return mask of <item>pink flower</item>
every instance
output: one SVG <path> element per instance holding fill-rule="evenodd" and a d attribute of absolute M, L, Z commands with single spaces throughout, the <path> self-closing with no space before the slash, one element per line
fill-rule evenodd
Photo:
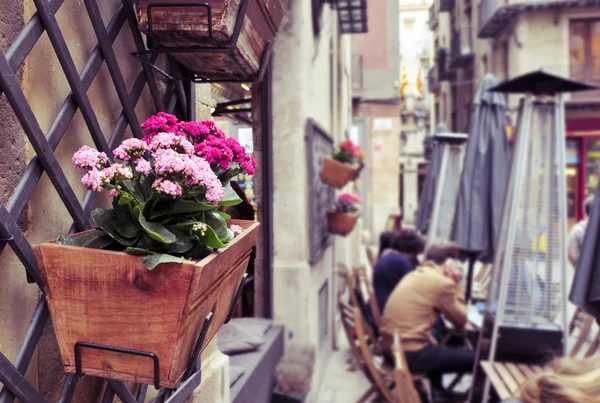
<path fill-rule="evenodd" d="M 148 175 L 152 170 L 151 163 L 146 160 L 142 158 L 138 158 L 135 162 L 135 170 L 136 172 L 141 174 Z"/>
<path fill-rule="evenodd" d="M 142 157 L 146 149 L 146 143 L 140 139 L 132 138 L 126 140 L 122 142 L 120 146 L 113 150 L 113 153 L 115 157 L 124 161 L 128 161 L 134 159 Z"/>
<path fill-rule="evenodd" d="M 106 154 L 88 146 L 84 145 L 73 155 L 72 160 L 72 164 L 77 168 L 97 169 L 101 169 L 105 167 L 109 162 L 108 158 Z"/>
<path fill-rule="evenodd" d="M 255 169 L 257 164 L 255 159 L 251 156 L 245 155 L 247 156 L 244 156 L 243 160 L 239 162 L 240 167 L 249 175 L 253 175 L 255 173 Z"/>
<path fill-rule="evenodd" d="M 108 197 L 113 197 L 113 198 L 118 196 L 119 192 L 119 189 L 115 188 L 115 189 L 110 190 L 108 194 L 110 196 Z"/>
<path fill-rule="evenodd" d="M 247 155 L 245 150 L 234 137 L 230 137 L 226 140 L 228 147 L 233 151 L 233 161 L 237 163 L 248 175 L 253 175 L 255 171 L 256 163 L 255 159 L 251 156 Z"/>
<path fill-rule="evenodd" d="M 155 170 L 156 174 L 161 175 L 171 174 L 178 173 L 184 171 L 186 166 L 187 156 L 186 154 L 181 154 L 174 150 L 170 149 L 159 149 L 154 153 L 155 161 Z"/>
<path fill-rule="evenodd" d="M 230 229 L 233 233 L 234 237 L 239 235 L 243 232 L 243 228 L 241 226 L 237 225 L 232 225 L 231 224 Z"/>
<path fill-rule="evenodd" d="M 167 179 L 162 178 L 158 178 L 153 182 L 152 188 L 155 188 L 158 192 L 170 195 L 174 198 L 182 195 L 182 190 L 181 186 L 177 183 Z"/>
<path fill-rule="evenodd" d="M 341 195 L 340 195 L 338 199 L 340 201 L 348 201 L 354 203 L 360 203 L 361 201 L 361 199 L 356 195 L 352 193 L 345 193 Z"/>
<path fill-rule="evenodd" d="M 106 185 L 110 183 L 114 180 L 118 182 L 127 179 L 133 179 L 133 174 L 131 169 L 121 164 L 114 164 L 101 171 L 103 177 L 102 182 Z"/>
<path fill-rule="evenodd" d="M 84 175 L 81 180 L 82 185 L 86 188 L 93 191 L 100 192 L 102 189 L 102 184 L 104 176 L 103 172 L 98 170 L 94 167 Z"/>
<path fill-rule="evenodd" d="M 180 122 L 178 127 L 182 131 L 188 134 L 195 139 L 201 140 L 210 135 L 211 133 L 211 129 L 208 125 L 202 122 L 189 121 L 191 122 Z"/>
<path fill-rule="evenodd" d="M 198 185 L 204 187 L 206 190 L 206 199 L 216 205 L 222 200 L 225 195 L 225 191 L 221 182 L 211 168 L 207 161 L 197 156 L 189 156 L 184 170 L 185 182 L 188 185 Z"/>
<path fill-rule="evenodd" d="M 162 132 L 173 133 L 171 132 L 176 132 L 178 128 L 178 124 L 176 116 L 162 112 L 159 112 L 146 120 L 141 126 L 142 130 L 147 134 Z"/>
<path fill-rule="evenodd" d="M 186 154 L 192 154 L 194 151 L 194 146 L 183 136 L 172 133 L 157 133 L 151 140 L 149 144 L 149 148 L 151 152 L 155 152 L 161 149 L 171 149 L 175 150 L 180 151 Z"/>

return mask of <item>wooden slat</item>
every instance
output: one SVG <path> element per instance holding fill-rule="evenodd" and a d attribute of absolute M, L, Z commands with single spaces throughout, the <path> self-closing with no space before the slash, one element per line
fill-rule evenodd
<path fill-rule="evenodd" d="M 522 371 L 526 378 L 528 378 L 534 375 L 535 373 L 528 365 L 522 364 L 517 364 L 518 368 Z"/>
<path fill-rule="evenodd" d="M 496 362 L 492 364 L 496 371 L 502 379 L 504 383 L 507 387 L 512 396 L 517 392 L 519 387 L 519 383 L 515 380 L 513 376 L 503 363 Z"/>
<path fill-rule="evenodd" d="M 588 316 L 585 320 L 576 339 L 576 341 L 569 353 L 569 357 L 575 357 L 579 352 L 587 340 L 589 336 L 590 331 L 595 320 L 592 316 Z"/>
<path fill-rule="evenodd" d="M 526 377 L 523 373 L 518 367 L 515 363 L 505 363 L 506 368 L 508 369 L 515 379 L 518 384 L 521 385 L 526 381 Z"/>
<path fill-rule="evenodd" d="M 544 370 L 545 369 L 541 366 L 537 365 L 531 365 L 530 367 L 534 373 L 534 374 L 540 372 Z"/>
<path fill-rule="evenodd" d="M 511 394 L 508 390 L 506 386 L 498 374 L 492 366 L 490 362 L 485 361 L 481 361 L 481 366 L 486 374 L 488 378 L 496 390 L 496 391 L 500 399 L 501 400 L 507 399 L 513 396 Z"/>

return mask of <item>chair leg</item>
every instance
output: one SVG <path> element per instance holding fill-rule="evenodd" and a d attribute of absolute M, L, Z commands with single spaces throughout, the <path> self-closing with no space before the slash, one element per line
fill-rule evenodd
<path fill-rule="evenodd" d="M 378 392 L 378 390 L 376 386 L 371 386 L 364 394 L 360 396 L 358 401 L 356 402 L 358 403 L 362 403 L 367 402 L 370 397 Z"/>

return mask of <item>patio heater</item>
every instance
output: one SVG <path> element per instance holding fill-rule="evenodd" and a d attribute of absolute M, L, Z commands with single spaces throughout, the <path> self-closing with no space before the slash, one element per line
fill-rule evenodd
<path fill-rule="evenodd" d="M 436 133 L 433 137 L 441 151 L 441 161 L 437 180 L 430 224 L 427 235 L 426 249 L 438 240 L 450 240 L 451 232 L 454 214 L 465 152 L 464 145 L 468 138 L 467 134 L 457 133 Z"/>
<path fill-rule="evenodd" d="M 566 265 L 567 225 L 565 159 L 565 121 L 562 93 L 592 89 L 590 86 L 538 71 L 505 82 L 490 90 L 505 93 L 526 93 L 520 102 L 515 151 L 505 198 L 497 249 L 495 254 L 491 283 L 486 304 L 477 360 L 500 361 L 504 360 L 536 363 L 565 353 L 567 332 L 566 281 Z M 487 401 L 490 382 L 486 379 L 483 401 Z M 476 368 L 473 375 L 479 376 Z"/>

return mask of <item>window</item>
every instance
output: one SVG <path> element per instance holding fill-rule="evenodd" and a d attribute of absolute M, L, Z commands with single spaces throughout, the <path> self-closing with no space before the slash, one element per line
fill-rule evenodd
<path fill-rule="evenodd" d="M 595 83 L 600 83 L 600 20 L 575 20 L 570 23 L 570 75 L 572 79 Z"/>

